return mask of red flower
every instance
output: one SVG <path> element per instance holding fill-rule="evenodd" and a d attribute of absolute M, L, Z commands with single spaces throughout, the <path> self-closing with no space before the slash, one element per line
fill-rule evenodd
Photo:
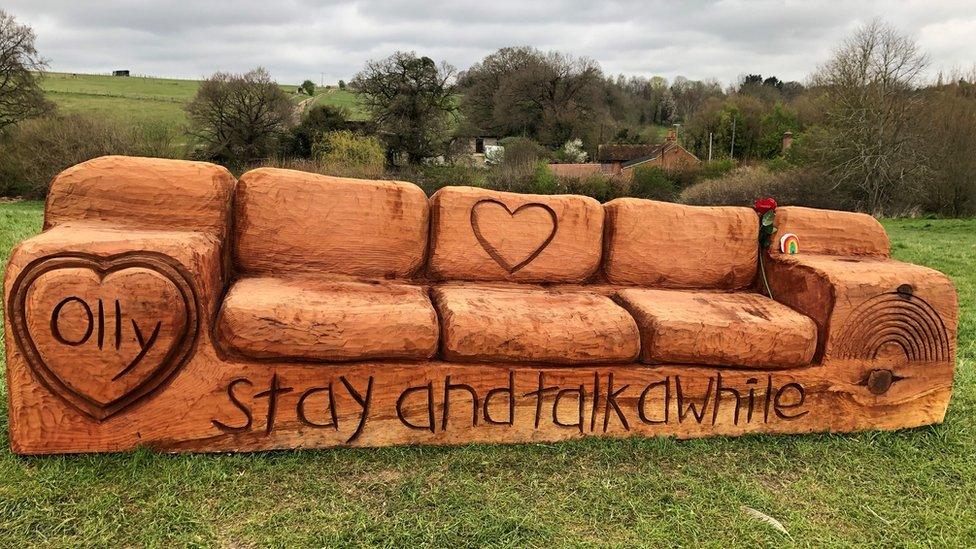
<path fill-rule="evenodd" d="M 777 204 L 774 198 L 768 197 L 770 198 L 759 199 L 754 202 L 754 210 L 761 216 L 768 212 L 777 209 Z"/>

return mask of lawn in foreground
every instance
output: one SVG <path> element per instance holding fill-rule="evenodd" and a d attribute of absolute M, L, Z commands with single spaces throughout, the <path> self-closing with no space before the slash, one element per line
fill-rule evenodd
<path fill-rule="evenodd" d="M 847 544 L 900 545 L 920 542 L 938 545 L 976 544 L 976 430 L 971 419 L 976 410 L 976 321 L 976 220 L 894 220 L 886 222 L 896 258 L 928 265 L 948 273 L 957 283 L 962 311 L 955 391 L 945 425 L 897 432 L 847 435 L 759 436 L 680 441 L 670 439 L 586 440 L 554 444 L 293 451 L 239 455 L 160 455 L 147 451 L 116 455 L 20 458 L 0 444 L 0 546 L 43 545 L 294 545 L 380 544 L 389 546 L 460 545 L 550 546 L 571 544 L 612 545 L 796 545 Z M 4 261 L 11 245 L 40 229 L 42 210 L 40 203 L 0 204 L 0 258 Z M 790 538 L 740 512 L 744 504 L 783 521 Z M 0 407 L 6 408 L 6 389 L 0 379 Z M 7 439 L 6 415 L 0 419 L 0 437 Z"/>

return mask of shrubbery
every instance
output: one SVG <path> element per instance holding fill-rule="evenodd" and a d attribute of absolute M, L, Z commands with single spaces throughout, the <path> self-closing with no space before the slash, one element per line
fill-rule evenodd
<path fill-rule="evenodd" d="M 739 168 L 725 176 L 700 182 L 683 190 L 678 197 L 678 202 L 695 205 L 728 205 L 747 206 L 752 204 L 755 199 L 765 197 L 774 197 L 780 205 L 801 205 L 815 207 L 837 209 L 850 209 L 851 203 L 842 192 L 831 186 L 828 179 L 815 171 L 792 169 L 775 172 L 763 166 L 752 166 Z"/>
<path fill-rule="evenodd" d="M 33 198 L 44 198 L 51 179 L 61 171 L 74 165 L 99 156 L 115 154 L 137 156 L 170 157 L 180 156 L 176 143 L 176 129 L 156 123 L 133 125 L 129 123 L 80 115 L 64 115 L 23 121 L 4 134 L 2 140 L 3 154 L 0 158 L 0 195 Z"/>
<path fill-rule="evenodd" d="M 312 147 L 312 157 L 323 165 L 359 169 L 363 174 L 370 175 L 380 174 L 384 171 L 385 163 L 385 150 L 379 140 L 375 137 L 358 135 L 348 131 L 343 130 L 325 133 Z"/>

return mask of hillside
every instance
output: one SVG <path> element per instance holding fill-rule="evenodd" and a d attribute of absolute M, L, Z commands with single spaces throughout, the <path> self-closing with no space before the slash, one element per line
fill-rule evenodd
<path fill-rule="evenodd" d="M 187 122 L 183 107 L 195 94 L 202 81 L 145 77 L 116 77 L 105 75 L 62 73 L 46 73 L 41 84 L 48 98 L 57 104 L 63 112 L 119 118 L 135 122 L 159 122 L 169 125 L 180 125 Z M 354 119 L 361 119 L 364 115 L 358 110 L 355 93 L 331 88 L 316 94 L 315 104 L 330 104 L 347 108 Z M 297 89 L 296 85 L 280 85 L 287 93 L 294 94 Z M 297 103 L 308 97 L 295 94 L 293 99 Z"/>

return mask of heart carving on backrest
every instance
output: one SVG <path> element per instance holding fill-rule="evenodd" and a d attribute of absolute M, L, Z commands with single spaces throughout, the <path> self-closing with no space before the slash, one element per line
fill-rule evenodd
<path fill-rule="evenodd" d="M 158 254 L 130 253 L 104 258 L 83 254 L 68 254 L 48 257 L 31 263 L 18 277 L 11 290 L 9 308 L 14 338 L 31 370 L 46 387 L 78 410 L 97 420 L 103 420 L 125 409 L 160 388 L 188 358 L 197 337 L 199 325 L 197 300 L 190 278 L 180 269 Z"/>
<path fill-rule="evenodd" d="M 526 203 L 512 211 L 506 204 L 494 199 L 484 199 L 474 204 L 471 210 L 471 224 L 475 237 L 488 254 L 504 269 L 510 274 L 514 274 L 535 259 L 553 240 L 559 227 L 556 212 L 549 205 L 538 203 Z"/>

